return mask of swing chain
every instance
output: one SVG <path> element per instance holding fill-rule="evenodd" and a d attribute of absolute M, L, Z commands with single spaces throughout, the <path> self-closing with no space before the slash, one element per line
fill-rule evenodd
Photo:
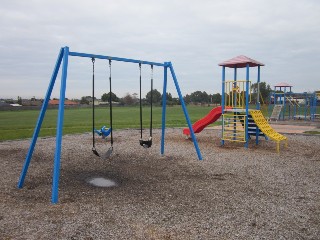
<path fill-rule="evenodd" d="M 92 82 L 92 113 L 93 120 L 92 118 L 92 134 L 93 142 L 92 151 L 95 155 L 100 156 L 95 147 L 95 131 L 94 133 L 95 125 L 95 115 L 94 98 L 95 94 L 94 90 L 95 76 L 95 58 L 91 58 L 93 66 L 92 67 L 93 71 Z"/>
<path fill-rule="evenodd" d="M 153 65 L 151 65 L 151 96 L 150 103 L 151 101 L 150 106 L 150 140 L 152 140 L 152 124 L 153 118 L 152 120 L 153 114 L 152 108 L 153 106 Z"/>
<path fill-rule="evenodd" d="M 153 65 L 151 65 L 151 81 L 153 81 Z"/>
<path fill-rule="evenodd" d="M 145 148 L 150 148 L 152 145 L 152 110 L 153 92 L 153 65 L 151 65 L 151 74 L 150 79 L 151 77 L 151 91 L 150 108 L 150 135 L 148 140 L 143 140 L 142 137 L 142 115 L 141 98 L 141 63 L 139 63 L 140 73 L 140 114 L 141 134 L 140 145 L 144 147 Z"/>
<path fill-rule="evenodd" d="M 141 140 L 139 141 L 142 141 L 142 130 L 143 132 L 142 125 L 142 95 L 141 97 L 142 93 L 142 88 L 141 84 L 142 86 L 141 73 L 141 62 L 139 62 L 139 85 L 140 89 L 139 96 L 140 114 L 140 136 Z"/>
<path fill-rule="evenodd" d="M 113 127 L 112 116 L 113 118 L 112 113 L 112 87 L 111 82 L 112 84 L 111 77 L 111 64 L 112 60 L 110 58 L 109 60 L 109 96 L 110 112 L 110 126 L 111 130 L 110 134 L 111 148 L 112 150 L 113 148 Z"/>

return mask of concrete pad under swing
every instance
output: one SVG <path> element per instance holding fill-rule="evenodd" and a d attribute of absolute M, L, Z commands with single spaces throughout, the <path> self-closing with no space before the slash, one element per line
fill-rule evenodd
<path fill-rule="evenodd" d="M 90 178 L 88 181 L 88 183 L 94 186 L 99 187 L 115 187 L 119 185 L 114 181 L 103 177 L 93 177 L 95 178 Z"/>

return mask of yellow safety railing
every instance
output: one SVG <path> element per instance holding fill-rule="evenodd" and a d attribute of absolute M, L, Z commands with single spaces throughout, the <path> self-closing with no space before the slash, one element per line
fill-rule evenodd
<path fill-rule="evenodd" d="M 237 142 L 246 142 L 246 130 L 245 123 L 246 115 L 242 115 L 231 113 L 226 113 L 222 115 L 223 119 L 222 121 L 223 125 L 222 132 L 222 140 L 232 141 Z"/>
<path fill-rule="evenodd" d="M 239 108 L 245 108 L 245 99 L 246 85 L 247 81 L 245 80 L 239 80 L 235 81 L 225 81 L 225 105 L 226 107 Z M 249 81 L 249 102 L 251 102 L 251 81 Z"/>

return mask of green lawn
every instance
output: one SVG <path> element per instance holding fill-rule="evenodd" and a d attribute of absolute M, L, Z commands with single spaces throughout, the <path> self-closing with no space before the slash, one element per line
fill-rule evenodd
<path fill-rule="evenodd" d="M 28 138 L 32 137 L 33 131 L 36 124 L 39 113 L 39 110 L 22 110 L 20 111 L 0 111 L 0 141 Z M 90 132 L 92 125 L 92 108 L 79 108 L 77 109 L 65 109 L 64 127 L 63 134 Z M 139 107 L 113 107 L 113 129 L 136 128 L 140 128 L 139 115 Z M 168 107 L 167 106 L 166 125 L 168 127 L 185 127 L 187 125 L 181 106 Z M 55 136 L 58 109 L 48 109 L 43 124 L 40 131 L 40 136 Z M 109 126 L 109 109 L 100 107 L 95 109 L 95 124 L 96 128 L 100 128 L 104 125 Z M 203 117 L 213 108 L 209 107 L 187 106 L 192 123 Z M 161 107 L 153 107 L 153 124 L 154 128 L 161 128 Z M 146 106 L 143 110 L 143 128 L 149 128 L 150 120 L 150 109 Z"/>

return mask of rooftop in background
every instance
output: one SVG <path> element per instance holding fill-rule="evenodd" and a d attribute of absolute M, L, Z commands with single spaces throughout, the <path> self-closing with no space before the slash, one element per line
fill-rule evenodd
<path fill-rule="evenodd" d="M 73 101 L 67 100 L 65 100 L 65 105 L 79 105 L 79 103 Z M 57 100 L 49 100 L 49 105 L 59 105 L 59 100 L 55 99 Z"/>
<path fill-rule="evenodd" d="M 279 83 L 273 86 L 276 87 L 293 87 L 293 86 L 287 83 L 283 82 Z"/>
<path fill-rule="evenodd" d="M 263 66 L 264 66 L 264 64 L 255 60 L 252 59 L 243 55 L 241 55 L 236 57 L 235 57 L 231 59 L 225 61 L 219 64 L 219 66 L 223 66 L 231 68 L 245 68 L 248 63 L 250 67 Z"/>

